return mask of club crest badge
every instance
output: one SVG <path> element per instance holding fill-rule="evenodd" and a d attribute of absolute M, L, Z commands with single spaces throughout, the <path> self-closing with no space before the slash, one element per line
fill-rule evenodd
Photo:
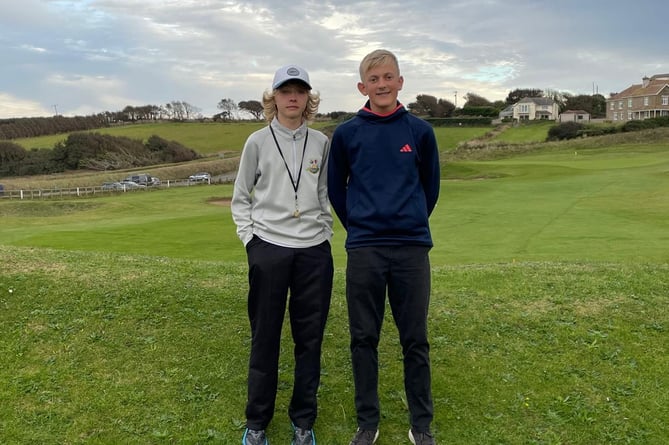
<path fill-rule="evenodd" d="M 318 173 L 320 169 L 318 164 L 318 160 L 316 159 L 309 161 L 309 166 L 306 170 L 313 174 L 314 174 Z"/>

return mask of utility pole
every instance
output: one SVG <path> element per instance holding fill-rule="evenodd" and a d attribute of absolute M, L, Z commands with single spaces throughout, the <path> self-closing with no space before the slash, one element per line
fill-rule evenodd
<path fill-rule="evenodd" d="M 53 107 L 55 112 L 55 116 L 58 116 L 57 105 L 58 104 L 54 104 Z"/>
<path fill-rule="evenodd" d="M 456 109 L 457 107 L 457 91 L 455 91 L 454 94 L 454 103 Z"/>

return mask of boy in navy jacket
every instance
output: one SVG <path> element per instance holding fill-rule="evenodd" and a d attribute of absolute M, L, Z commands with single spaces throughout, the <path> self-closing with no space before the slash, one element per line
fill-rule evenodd
<path fill-rule="evenodd" d="M 431 125 L 409 113 L 397 99 L 403 80 L 395 54 L 385 50 L 377 50 L 367 55 L 361 62 L 358 90 L 369 99 L 355 117 L 339 126 L 333 134 L 328 165 L 328 194 L 333 208 L 347 232 L 345 246 L 347 250 L 346 288 L 358 429 L 350 445 L 371 445 L 377 440 L 380 415 L 378 392 L 378 346 L 385 308 L 386 291 L 401 343 L 404 360 L 404 383 L 410 415 L 409 439 L 415 444 L 435 444 L 430 428 L 433 417 L 429 347 L 427 336 L 427 317 L 430 294 L 430 275 L 429 250 L 433 246 L 428 219 L 437 202 L 440 183 L 438 149 Z"/>

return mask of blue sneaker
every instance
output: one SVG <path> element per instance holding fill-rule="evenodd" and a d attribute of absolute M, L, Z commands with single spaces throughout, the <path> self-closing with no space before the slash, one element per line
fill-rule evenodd
<path fill-rule="evenodd" d="M 244 433 L 242 440 L 242 445 L 268 445 L 268 441 L 265 434 L 265 430 L 253 430 L 247 428 Z"/>
<path fill-rule="evenodd" d="M 292 424 L 294 432 L 293 439 L 291 442 L 291 445 L 316 445 L 316 440 L 312 429 L 303 429 Z"/>

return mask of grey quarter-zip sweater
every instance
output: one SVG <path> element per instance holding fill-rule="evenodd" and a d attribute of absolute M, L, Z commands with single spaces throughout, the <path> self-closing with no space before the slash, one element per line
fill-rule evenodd
<path fill-rule="evenodd" d="M 315 246 L 331 239 L 333 231 L 333 221 L 327 193 L 327 163 L 329 152 L 329 140 L 322 132 L 308 128 L 305 122 L 296 130 L 287 129 L 275 119 L 270 123 L 274 136 L 268 125 L 249 136 L 242 151 L 239 167 L 234 186 L 231 210 L 240 240 L 245 245 L 256 235 L 266 241 L 283 247 L 302 248 Z"/>

